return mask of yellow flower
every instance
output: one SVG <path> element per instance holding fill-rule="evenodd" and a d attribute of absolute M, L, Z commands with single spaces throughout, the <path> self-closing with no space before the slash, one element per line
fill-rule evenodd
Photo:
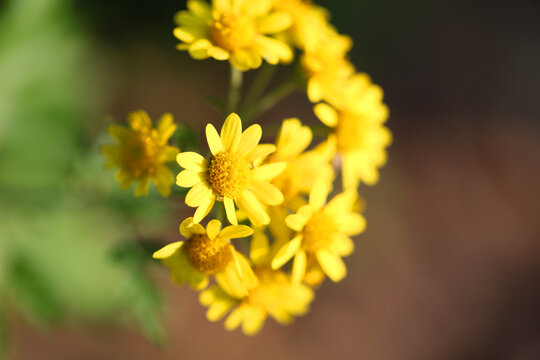
<path fill-rule="evenodd" d="M 261 202 L 270 205 L 277 205 L 283 202 L 283 196 L 279 190 L 269 182 L 283 171 L 286 166 L 285 162 L 280 162 L 259 166 L 255 165 L 258 159 L 262 158 L 275 151 L 275 146 L 268 144 L 258 145 L 262 134 L 260 125 L 252 125 L 242 133 L 242 125 L 238 114 L 232 113 L 226 120 L 219 135 L 214 127 L 209 123 L 206 128 L 206 135 L 212 157 L 208 160 L 196 152 L 185 152 L 178 154 L 177 161 L 185 170 L 179 173 L 177 177 L 177 185 L 184 187 L 191 187 L 185 199 L 187 206 L 197 207 L 194 217 L 194 222 L 198 223 L 207 215 L 212 208 L 216 200 L 223 201 L 227 217 L 231 224 L 237 224 L 235 205 L 246 213 L 252 223 L 257 226 L 268 224 L 270 219 Z"/>
<path fill-rule="evenodd" d="M 282 246 L 272 260 L 272 268 L 277 269 L 293 258 L 292 273 L 293 282 L 299 282 L 303 280 L 306 273 L 307 255 L 314 255 L 318 263 L 324 272 L 332 281 L 337 282 L 346 277 L 346 267 L 341 257 L 351 254 L 355 245 L 349 236 L 356 235 L 362 232 L 365 227 L 365 220 L 360 214 L 352 212 L 357 196 L 356 191 L 351 190 L 336 196 L 326 205 L 329 189 L 325 183 L 320 181 L 314 185 L 309 197 L 309 203 L 299 209 L 297 213 L 287 216 L 286 223 L 291 229 L 297 232 L 296 236 L 286 244 Z"/>
<path fill-rule="evenodd" d="M 276 150 L 264 163 L 271 163 L 281 161 L 285 161 L 287 165 L 286 169 L 277 177 L 272 182 L 283 194 L 285 199 L 284 204 L 294 201 L 300 193 L 308 194 L 313 185 L 316 180 L 321 180 L 330 185 L 334 177 L 334 170 L 330 163 L 335 153 L 335 146 L 330 142 L 325 142 L 321 144 L 316 148 L 312 150 L 304 152 L 310 144 L 312 139 L 312 132 L 310 128 L 304 125 L 296 118 L 293 118 L 284 120 L 276 142 Z"/>
<path fill-rule="evenodd" d="M 291 25 L 292 19 L 287 13 L 272 10 L 272 0 L 259 0 L 255 1 L 243 0 L 214 0 L 211 5 L 201 0 L 189 0 L 187 4 L 188 10 L 179 12 L 175 19 L 179 26 L 174 29 L 174 35 L 183 42 L 176 47 L 180 50 L 187 50 L 194 59 L 205 59 L 209 57 L 219 60 L 228 60 L 234 66 L 243 71 L 258 68 L 261 64 L 263 59 L 272 64 L 292 61 L 293 53 L 289 46 L 281 41 L 269 36 L 283 31 Z"/>
<path fill-rule="evenodd" d="M 180 233 L 189 240 L 172 243 L 155 252 L 152 257 L 162 260 L 165 265 L 170 268 L 173 280 L 180 285 L 187 283 L 195 289 L 200 290 L 205 288 L 209 282 L 209 275 L 215 275 L 216 280 L 224 284 L 236 294 L 247 295 L 247 286 L 255 286 L 257 281 L 246 258 L 235 250 L 234 246 L 229 243 L 229 239 L 246 237 L 254 233 L 250 227 L 243 225 L 228 226 L 220 230 L 222 224 L 217 220 L 211 220 L 205 229 L 199 224 L 194 223 L 192 218 L 187 218 L 180 226 Z"/>
<path fill-rule="evenodd" d="M 135 196 L 147 195 L 150 180 L 152 180 L 160 194 L 165 197 L 169 195 L 171 186 L 174 182 L 174 176 L 165 163 L 173 161 L 180 150 L 175 147 L 166 145 L 176 128 L 172 115 L 167 113 L 162 116 L 156 129 L 145 111 L 137 111 L 128 115 L 129 128 L 112 124 L 109 128 L 109 133 L 120 143 L 103 146 L 101 150 L 107 159 L 106 167 L 119 167 L 115 177 L 123 189 L 127 189 L 134 181 L 139 181 L 135 191 Z"/>
<path fill-rule="evenodd" d="M 272 251 L 264 234 L 260 232 L 253 237 L 250 255 L 258 281 L 256 285 L 250 287 L 247 295 L 239 296 L 230 290 L 228 286 L 221 283 L 204 291 L 200 295 L 200 303 L 208 307 L 207 318 L 211 321 L 218 321 L 230 312 L 225 322 L 225 329 L 233 330 L 240 326 L 246 335 L 253 335 L 260 331 L 267 317 L 270 316 L 282 324 L 290 324 L 295 316 L 304 315 L 309 309 L 309 305 L 314 297 L 313 290 L 304 284 L 291 282 L 290 276 L 280 270 L 273 270 L 269 267 Z"/>
<path fill-rule="evenodd" d="M 390 131 L 383 125 L 388 116 L 388 109 L 382 101 L 383 93 L 381 88 L 372 84 L 370 78 L 365 74 L 357 74 L 341 87 L 340 92 L 330 99 L 328 103 L 317 104 L 314 109 L 316 115 L 326 125 L 334 128 L 338 151 L 342 160 L 342 178 L 344 188 L 355 188 L 361 181 L 369 185 L 375 184 L 379 178 L 378 169 L 384 165 L 387 159 L 386 150 L 392 139 Z"/>
<path fill-rule="evenodd" d="M 286 1 L 278 0 L 274 0 L 274 6 L 278 11 L 282 11 L 288 13 L 292 17 L 293 21 L 292 26 L 286 30 L 285 35 L 289 38 L 289 42 L 293 43 L 302 50 L 306 50 L 313 49 L 319 43 L 323 41 L 324 33 L 330 25 L 328 22 L 329 12 L 323 7 L 312 4 L 311 1 L 299 0 L 290 0 Z"/>

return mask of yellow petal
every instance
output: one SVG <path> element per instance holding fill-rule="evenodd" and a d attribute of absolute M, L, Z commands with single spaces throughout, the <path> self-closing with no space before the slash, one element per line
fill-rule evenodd
<path fill-rule="evenodd" d="M 266 317 L 266 312 L 261 308 L 252 306 L 248 308 L 247 313 L 244 318 L 244 321 L 242 326 L 242 330 L 244 334 L 249 336 L 257 334 L 262 328 L 264 324 Z"/>
<path fill-rule="evenodd" d="M 290 241 L 280 248 L 274 257 L 271 264 L 273 269 L 277 269 L 279 268 L 289 261 L 292 257 L 296 255 L 296 254 L 300 248 L 302 241 L 302 234 L 298 234 Z"/>
<path fill-rule="evenodd" d="M 116 125 L 111 125 L 108 127 L 108 131 L 110 135 L 120 141 L 124 139 L 128 135 L 130 130 L 122 126 Z"/>
<path fill-rule="evenodd" d="M 208 55 L 213 58 L 222 61 L 227 60 L 231 57 L 230 56 L 229 52 L 224 49 L 221 48 L 216 46 L 212 46 L 208 51 Z"/>
<path fill-rule="evenodd" d="M 190 189 L 185 198 L 185 202 L 187 206 L 193 207 L 197 207 L 201 204 L 203 200 L 207 199 L 213 195 L 213 191 L 204 183 L 198 183 Z"/>
<path fill-rule="evenodd" d="M 213 125 L 209 124 L 207 124 L 206 129 L 206 135 L 208 144 L 212 155 L 215 155 L 223 151 L 223 145 L 221 139 L 218 134 L 217 131 Z"/>
<path fill-rule="evenodd" d="M 171 186 L 174 182 L 174 177 L 172 173 L 169 168 L 165 165 L 159 167 L 153 177 L 153 181 L 157 189 L 161 196 L 166 197 L 170 196 L 171 190 Z"/>
<path fill-rule="evenodd" d="M 132 184 L 134 180 L 133 176 L 129 173 L 121 169 L 120 170 L 116 172 L 115 177 L 116 181 L 118 181 L 122 189 L 127 189 Z"/>
<path fill-rule="evenodd" d="M 193 217 L 193 222 L 198 223 L 209 213 L 213 206 L 216 198 L 216 196 L 210 191 L 202 200 L 198 206 Z"/>
<path fill-rule="evenodd" d="M 208 167 L 208 163 L 206 159 L 199 154 L 194 152 L 183 152 L 177 155 L 176 159 L 179 165 L 185 169 L 190 170 L 197 172 L 202 172 L 206 171 Z"/>
<path fill-rule="evenodd" d="M 335 218 L 335 222 L 340 231 L 348 235 L 355 235 L 359 234 L 364 231 L 366 226 L 366 222 L 363 216 L 359 214 L 355 213 L 350 213 L 346 214 L 343 214 Z"/>
<path fill-rule="evenodd" d="M 276 11 L 266 16 L 259 18 L 257 22 L 257 32 L 264 34 L 274 34 L 285 30 L 291 26 L 293 19 L 288 13 L 284 12 L 278 12 Z"/>
<path fill-rule="evenodd" d="M 225 321 L 224 325 L 226 329 L 226 330 L 230 331 L 234 330 L 239 327 L 243 320 L 244 316 L 244 307 L 242 306 L 243 307 L 239 307 L 232 311 Z"/>
<path fill-rule="evenodd" d="M 301 231 L 304 227 L 311 217 L 313 213 L 313 209 L 308 205 L 300 207 L 297 213 L 289 215 L 285 218 L 285 222 L 290 229 L 297 231 Z"/>
<path fill-rule="evenodd" d="M 283 203 L 284 199 L 282 194 L 280 190 L 273 185 L 267 182 L 263 181 L 253 181 L 250 187 L 250 189 L 256 197 L 264 203 L 275 206 Z"/>
<path fill-rule="evenodd" d="M 147 177 L 140 179 L 139 183 L 137 185 L 135 192 L 135 197 L 139 197 L 148 194 L 150 179 Z"/>
<path fill-rule="evenodd" d="M 163 259 L 168 258 L 172 256 L 176 253 L 176 251 L 180 249 L 184 243 L 183 241 L 179 241 L 167 245 L 162 248 L 159 250 L 153 253 L 153 258 L 158 259 Z"/>
<path fill-rule="evenodd" d="M 347 272 L 346 267 L 344 263 L 340 257 L 331 252 L 327 250 L 319 250 L 316 254 L 317 259 L 320 265 L 323 270 L 328 276 L 332 281 L 337 282 L 341 280 L 345 277 Z"/>
<path fill-rule="evenodd" d="M 246 71 L 250 69 L 254 69 L 260 67 L 262 63 L 262 59 L 260 55 L 255 51 L 250 49 L 248 50 L 235 50 L 230 59 L 230 63 L 237 68 L 242 71 Z"/>
<path fill-rule="evenodd" d="M 235 251 L 234 246 L 230 245 L 231 250 L 233 254 L 235 264 L 238 274 L 242 280 L 243 283 L 246 289 L 252 289 L 258 285 L 258 278 L 254 273 L 249 262 L 244 255 Z"/>
<path fill-rule="evenodd" d="M 290 62 L 293 58 L 293 54 L 292 50 L 288 45 L 281 41 L 276 39 L 264 36 L 259 36 L 256 40 L 256 49 L 263 58 L 269 63 L 274 65 L 281 61 L 286 62 Z"/>
<path fill-rule="evenodd" d="M 247 160 L 248 162 L 252 162 L 266 158 L 271 153 L 275 152 L 276 148 L 276 146 L 272 144 L 258 144 L 247 156 Z"/>
<path fill-rule="evenodd" d="M 221 139 L 225 150 L 231 152 L 235 152 L 241 137 L 242 133 L 242 125 L 240 117 L 235 113 L 231 113 L 226 119 L 221 129 Z"/>
<path fill-rule="evenodd" d="M 201 235 L 206 234 L 206 232 L 204 228 L 199 223 L 195 224 L 193 221 L 193 217 L 189 217 L 184 220 L 180 225 L 179 230 L 182 236 L 183 236 L 188 239 L 189 239 L 195 235 Z"/>
<path fill-rule="evenodd" d="M 329 187 L 327 183 L 323 181 L 319 180 L 320 181 L 316 181 L 310 193 L 309 198 L 309 205 L 315 210 L 319 210 L 325 205 L 329 191 Z"/>
<path fill-rule="evenodd" d="M 184 28 L 180 27 L 176 27 L 173 31 L 174 36 L 181 41 L 187 43 L 191 43 L 195 41 L 195 37 L 190 32 L 186 31 L 185 30 Z"/>
<path fill-rule="evenodd" d="M 250 258 L 252 262 L 256 265 L 261 265 L 266 262 L 270 251 L 269 240 L 265 233 L 262 231 L 256 231 L 251 242 L 250 251 Z"/>
<path fill-rule="evenodd" d="M 219 234 L 219 238 L 222 239 L 226 239 L 241 238 L 249 236 L 253 234 L 253 230 L 248 226 L 244 225 L 233 225 L 223 228 Z"/>
<path fill-rule="evenodd" d="M 145 111 L 141 110 L 133 112 L 131 112 L 128 116 L 128 121 L 132 129 L 140 131 L 146 129 L 152 128 L 152 123 L 149 116 Z"/>
<path fill-rule="evenodd" d="M 349 256 L 354 250 L 354 243 L 352 239 L 348 236 L 343 234 L 333 234 L 331 241 L 329 249 L 336 254 L 340 256 Z"/>
<path fill-rule="evenodd" d="M 301 282 L 305 276 L 307 259 L 305 251 L 301 250 L 300 251 L 299 250 L 294 258 L 292 269 L 292 282 L 297 284 Z"/>
<path fill-rule="evenodd" d="M 212 240 L 217 236 L 220 231 L 221 226 L 221 222 L 218 220 L 214 219 L 209 222 L 208 223 L 206 229 L 207 236 Z"/>
<path fill-rule="evenodd" d="M 330 127 L 335 127 L 338 122 L 338 114 L 336 110 L 331 106 L 325 103 L 320 103 L 314 106 L 314 111 L 316 116 L 326 125 Z"/>
<path fill-rule="evenodd" d="M 183 171 L 182 171 L 177 175 L 176 182 L 177 185 L 183 187 L 188 187 L 186 188 L 192 187 L 199 183 L 203 182 L 204 177 L 203 173 L 200 173 L 189 170 L 185 170 Z"/>
<path fill-rule="evenodd" d="M 263 181 L 268 181 L 273 179 L 282 173 L 285 169 L 287 165 L 286 162 L 277 162 L 275 163 L 268 164 L 255 168 L 252 172 L 252 176 L 254 180 Z"/>
<path fill-rule="evenodd" d="M 223 201 L 227 218 L 230 223 L 234 225 L 238 224 L 236 213 L 236 209 L 234 203 L 234 202 L 231 198 L 225 197 L 224 197 Z"/>
<path fill-rule="evenodd" d="M 262 129 L 259 124 L 254 124 L 248 128 L 242 133 L 236 152 L 241 156 L 247 156 L 256 146 L 259 142 L 262 136 Z"/>
<path fill-rule="evenodd" d="M 213 302 L 210 306 L 206 314 L 208 320 L 211 321 L 217 321 L 224 317 L 229 311 L 233 305 L 231 302 L 222 300 L 221 299 Z"/>
<path fill-rule="evenodd" d="M 250 220 L 254 226 L 259 226 L 266 225 L 270 222 L 270 218 L 258 200 L 253 193 L 248 190 L 244 190 L 239 196 L 236 202 L 239 208 L 245 212 Z"/>
<path fill-rule="evenodd" d="M 208 286 L 209 282 L 209 277 L 205 274 L 194 269 L 193 269 L 190 275 L 189 279 L 189 283 L 190 287 L 196 290 L 202 290 Z"/>
<path fill-rule="evenodd" d="M 205 39 L 198 39 L 192 43 L 188 49 L 189 53 L 193 58 L 198 60 L 205 59 L 209 57 L 208 50 L 213 47 L 209 40 Z"/>

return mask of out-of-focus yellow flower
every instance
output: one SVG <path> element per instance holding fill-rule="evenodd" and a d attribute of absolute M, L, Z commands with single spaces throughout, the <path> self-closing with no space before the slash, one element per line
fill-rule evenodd
<path fill-rule="evenodd" d="M 180 226 L 180 233 L 189 240 L 172 243 L 155 252 L 152 257 L 161 260 L 170 269 L 173 280 L 180 285 L 187 283 L 195 289 L 200 290 L 205 289 L 209 282 L 209 275 L 214 275 L 218 282 L 224 284 L 232 292 L 241 296 L 247 295 L 247 288 L 256 286 L 257 280 L 247 259 L 235 250 L 234 246 L 229 243 L 229 239 L 246 237 L 254 233 L 250 227 L 243 225 L 228 226 L 220 230 L 222 224 L 217 220 L 211 220 L 207 225 L 206 229 L 199 224 L 194 223 L 192 218 L 187 218 Z"/>
<path fill-rule="evenodd" d="M 200 303 L 208 307 L 207 318 L 211 321 L 218 321 L 230 312 L 225 322 L 225 328 L 232 331 L 240 326 L 246 335 L 253 335 L 260 331 L 267 317 L 270 316 L 282 324 L 289 324 L 297 316 L 305 314 L 309 309 L 309 305 L 314 297 L 313 290 L 304 284 L 291 282 L 290 276 L 280 270 L 272 270 L 269 265 L 272 255 L 272 250 L 265 235 L 261 231 L 253 238 L 250 255 L 258 281 L 257 285 L 250 287 L 247 296 L 238 296 L 218 281 L 218 285 L 203 291 L 200 295 Z"/>
<path fill-rule="evenodd" d="M 357 74 L 341 87 L 341 91 L 329 99 L 329 103 L 320 103 L 315 106 L 314 110 L 318 118 L 325 124 L 335 129 L 334 135 L 337 143 L 337 147 L 342 160 L 342 176 L 344 188 L 357 187 L 360 181 L 370 185 L 375 184 L 379 178 L 378 169 L 384 165 L 387 159 L 386 148 L 390 144 L 392 139 L 390 131 L 383 125 L 388 117 L 388 109 L 382 101 L 383 93 L 381 88 L 371 83 L 369 76 L 365 74 Z"/>
<path fill-rule="evenodd" d="M 148 194 L 150 180 L 152 180 L 160 194 L 165 197 L 169 195 L 171 186 L 174 182 L 174 176 L 165 163 L 173 161 L 180 150 L 175 147 L 166 144 L 176 129 L 172 115 L 167 113 L 162 116 L 155 129 L 147 113 L 141 110 L 128 115 L 129 128 L 117 125 L 109 125 L 109 132 L 119 143 L 106 145 L 100 149 L 107 159 L 106 167 L 119 167 L 115 177 L 123 189 L 127 189 L 135 181 L 139 181 L 135 191 L 136 197 Z"/>
<path fill-rule="evenodd" d="M 352 46 L 352 39 L 348 36 L 338 34 L 333 28 L 328 28 L 321 40 L 310 48 L 306 50 L 301 60 L 302 65 L 308 76 L 307 89 L 307 95 L 311 102 L 317 102 L 337 97 L 342 87 L 343 82 L 352 76 L 355 70 L 354 67 L 347 58 L 347 54 Z"/>
<path fill-rule="evenodd" d="M 310 193 L 308 204 L 300 208 L 296 214 L 289 215 L 286 219 L 286 224 L 293 230 L 297 232 L 296 236 L 281 248 L 272 260 L 272 269 L 278 269 L 293 258 L 292 275 L 293 282 L 299 282 L 303 280 L 306 273 L 307 255 L 314 255 L 323 271 L 332 281 L 337 282 L 346 277 L 346 267 L 341 257 L 351 254 L 355 246 L 350 236 L 360 234 L 365 229 L 365 220 L 361 215 L 352 211 L 357 195 L 355 190 L 350 190 L 336 196 L 326 205 L 329 188 L 324 182 L 318 180 Z"/>
<path fill-rule="evenodd" d="M 258 160 L 275 151 L 275 146 L 268 144 L 258 145 L 262 134 L 260 125 L 252 125 L 242 133 L 242 127 L 241 120 L 237 114 L 233 113 L 227 117 L 219 135 L 211 123 L 206 126 L 206 133 L 208 144 L 213 157 L 208 160 L 196 152 L 185 152 L 178 154 L 177 161 L 185 170 L 179 173 L 177 177 L 177 185 L 184 187 L 191 187 L 185 199 L 187 206 L 197 207 L 194 217 L 195 224 L 200 222 L 212 208 L 216 200 L 223 201 L 227 217 L 231 224 L 237 224 L 235 205 L 246 213 L 252 223 L 257 226 L 268 224 L 270 219 L 262 204 L 273 205 L 280 205 L 283 201 L 283 195 L 270 181 L 280 174 L 286 167 L 286 162 L 279 162 L 257 166 Z"/>
<path fill-rule="evenodd" d="M 287 163 L 286 169 L 277 177 L 272 182 L 282 193 L 285 199 L 284 204 L 294 201 L 300 193 L 307 194 L 313 186 L 314 182 L 318 180 L 322 180 L 329 185 L 332 183 L 334 176 L 334 170 L 330 163 L 335 154 L 335 146 L 328 142 L 324 142 L 314 149 L 309 151 L 304 152 L 310 144 L 312 139 L 312 132 L 310 128 L 304 125 L 296 118 L 293 118 L 284 120 L 276 142 L 276 151 L 266 159 L 265 164 L 283 161 Z"/>
<path fill-rule="evenodd" d="M 331 26 L 328 21 L 329 13 L 325 8 L 315 5 L 310 1 L 302 0 L 290 0 L 286 1 L 278 0 L 274 0 L 274 7 L 278 10 L 288 13 L 293 19 L 292 25 L 284 34 L 290 43 L 292 43 L 301 50 L 308 50 L 312 49 L 323 40 L 324 34 L 327 30 L 327 28 Z"/>
<path fill-rule="evenodd" d="M 272 10 L 272 0 L 259 0 L 255 1 L 243 0 L 213 0 L 211 5 L 201 0 L 189 0 L 187 4 L 188 10 L 178 12 L 175 18 L 178 27 L 174 29 L 174 35 L 183 42 L 176 47 L 181 50 L 187 50 L 194 59 L 203 59 L 211 57 L 218 60 L 228 60 L 234 66 L 243 71 L 258 68 L 261 64 L 263 59 L 272 64 L 291 61 L 293 57 L 293 52 L 287 44 L 271 36 L 287 29 L 292 23 L 291 16 L 284 12 Z"/>

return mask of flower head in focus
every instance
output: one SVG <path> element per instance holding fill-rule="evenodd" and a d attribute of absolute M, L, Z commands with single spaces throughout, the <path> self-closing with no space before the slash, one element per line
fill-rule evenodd
<path fill-rule="evenodd" d="M 135 191 L 135 196 L 142 196 L 148 193 L 150 180 L 154 183 L 160 194 L 165 197 L 171 193 L 171 186 L 174 182 L 174 176 L 165 163 L 173 161 L 180 150 L 175 147 L 166 144 L 176 129 L 172 115 L 167 113 L 162 116 L 155 129 L 147 113 L 141 110 L 128 115 L 129 128 L 117 125 L 109 125 L 109 132 L 119 143 L 106 145 L 100 149 L 107 159 L 106 167 L 119 167 L 115 177 L 123 189 L 127 189 L 135 181 L 139 182 Z"/>
<path fill-rule="evenodd" d="M 233 330 L 241 326 L 243 332 L 247 335 L 253 335 L 260 331 L 269 315 L 282 324 L 288 324 L 292 322 L 295 316 L 303 315 L 309 310 L 309 306 L 314 297 L 313 290 L 304 284 L 292 282 L 289 275 L 280 270 L 273 270 L 269 265 L 273 252 L 265 235 L 259 232 L 252 240 L 250 256 L 255 274 L 258 280 L 256 285 L 249 287 L 247 295 L 239 296 L 226 285 L 218 280 L 218 284 L 200 293 L 200 303 L 208 307 L 207 318 L 211 321 L 218 321 L 229 313 L 224 326 L 228 330 Z"/>
<path fill-rule="evenodd" d="M 233 245 L 229 244 L 230 239 L 246 237 L 252 234 L 253 230 L 249 227 L 244 225 L 238 225 L 228 226 L 220 230 L 222 224 L 217 220 L 211 220 L 207 225 L 206 229 L 199 224 L 194 223 L 192 218 L 187 218 L 180 226 L 180 232 L 188 240 L 172 243 L 155 252 L 153 257 L 162 260 L 165 265 L 170 268 L 173 280 L 180 285 L 187 283 L 192 287 L 198 290 L 204 289 L 209 284 L 209 275 L 214 275 L 219 282 L 224 284 L 236 294 L 247 295 L 247 286 L 255 286 L 257 281 L 247 260 L 244 256 L 236 251 Z"/>
<path fill-rule="evenodd" d="M 341 156 L 342 162 L 343 185 L 345 189 L 356 187 L 361 181 L 369 185 L 375 184 L 379 178 L 378 169 L 385 164 L 387 156 L 386 147 L 391 143 L 392 137 L 390 131 L 383 125 L 388 116 L 388 109 L 382 101 L 384 91 L 378 86 L 374 85 L 366 74 L 357 74 L 347 81 L 338 93 L 328 99 L 328 103 L 319 103 L 314 108 L 315 114 L 326 125 L 333 128 L 338 151 Z"/>
<path fill-rule="evenodd" d="M 314 185 L 309 197 L 309 203 L 299 209 L 297 213 L 287 216 L 286 223 L 297 234 L 289 242 L 282 246 L 272 260 L 272 269 L 278 269 L 290 260 L 294 258 L 292 269 L 292 278 L 295 283 L 303 280 L 306 273 L 308 255 L 314 256 L 324 273 L 329 276 L 331 280 L 338 282 L 346 276 L 346 267 L 341 257 L 350 255 L 354 248 L 354 244 L 350 236 L 357 235 L 365 229 L 365 220 L 361 215 L 352 211 L 357 197 L 356 191 L 352 190 L 339 194 L 326 204 L 329 189 L 325 183 L 320 181 Z"/>
<path fill-rule="evenodd" d="M 212 155 L 209 161 L 196 152 L 185 152 L 178 154 L 177 161 L 185 170 L 179 173 L 177 177 L 177 185 L 184 187 L 191 187 L 185 199 L 187 206 L 197 207 L 194 217 L 194 222 L 198 223 L 205 217 L 212 208 L 216 200 L 223 201 L 228 221 L 232 224 L 237 224 L 236 206 L 247 214 L 250 221 L 256 226 L 267 225 L 270 219 L 263 205 L 280 205 L 283 201 L 283 194 L 269 182 L 281 173 L 286 168 L 286 163 L 280 162 L 257 166 L 257 160 L 266 156 L 275 150 L 275 146 L 268 144 L 258 145 L 262 135 L 261 127 L 256 124 L 251 126 L 242 132 L 241 120 L 237 114 L 233 113 L 227 117 L 219 135 L 212 124 L 207 124 L 206 131 L 207 140 Z"/>
<path fill-rule="evenodd" d="M 183 42 L 176 47 L 180 50 L 187 50 L 194 59 L 205 59 L 211 57 L 218 60 L 228 60 L 234 66 L 243 71 L 258 68 L 261 64 L 263 59 L 271 64 L 292 61 L 293 53 L 289 45 L 271 36 L 286 30 L 293 21 L 288 13 L 272 10 L 272 0 L 259 0 L 255 1 L 243 0 L 213 0 L 211 4 L 201 0 L 189 0 L 187 4 L 188 10 L 178 12 L 175 18 L 178 25 L 174 30 L 174 35 Z"/>

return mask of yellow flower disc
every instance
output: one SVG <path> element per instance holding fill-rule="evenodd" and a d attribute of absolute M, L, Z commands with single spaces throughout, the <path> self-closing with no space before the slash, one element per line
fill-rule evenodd
<path fill-rule="evenodd" d="M 208 180 L 213 189 L 218 195 L 218 200 L 221 196 L 221 201 L 224 196 L 234 199 L 244 190 L 250 185 L 250 172 L 251 168 L 245 157 L 241 157 L 233 153 L 227 152 L 221 152 L 212 157 L 208 171 Z"/>
<path fill-rule="evenodd" d="M 186 246 L 189 261 L 193 267 L 202 272 L 208 274 L 213 274 L 224 269 L 231 260 L 233 255 L 227 242 L 218 238 L 211 239 L 205 235 L 195 235 L 187 241 Z"/>

